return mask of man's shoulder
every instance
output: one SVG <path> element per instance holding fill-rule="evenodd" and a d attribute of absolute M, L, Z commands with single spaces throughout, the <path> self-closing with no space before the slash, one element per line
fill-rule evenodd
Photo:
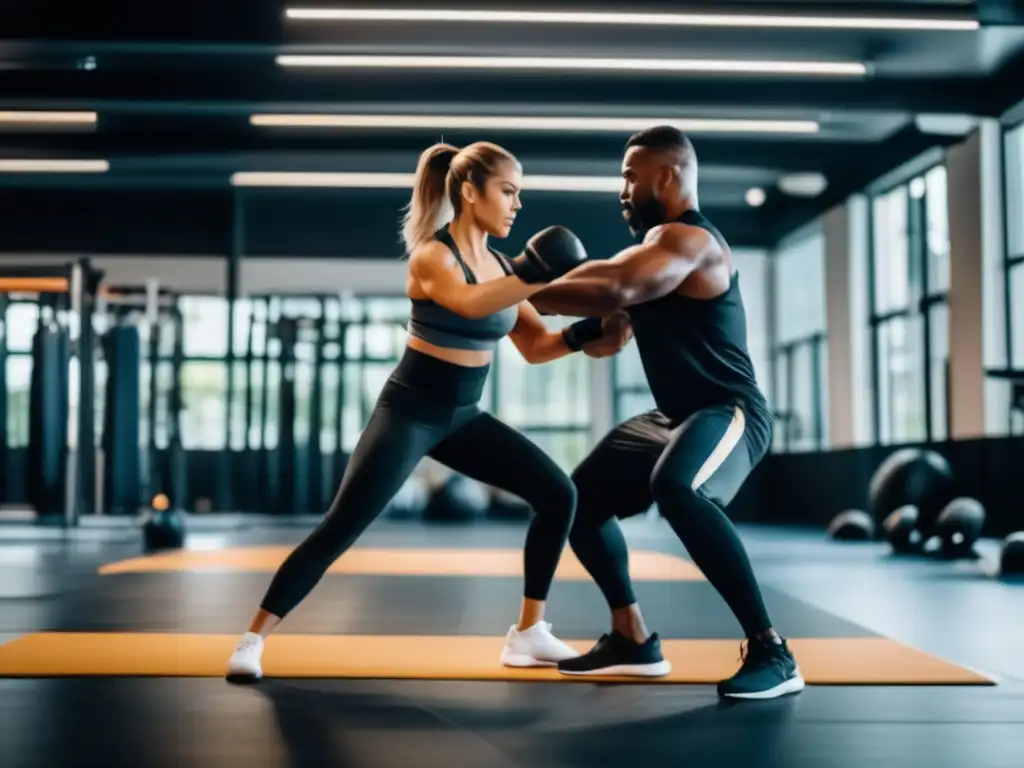
<path fill-rule="evenodd" d="M 695 258 L 704 254 L 710 249 L 718 251 L 721 247 L 714 235 L 705 228 L 681 222 L 672 221 L 653 228 L 645 236 L 645 243 L 654 245 L 668 252 L 676 254 L 681 258 Z"/>

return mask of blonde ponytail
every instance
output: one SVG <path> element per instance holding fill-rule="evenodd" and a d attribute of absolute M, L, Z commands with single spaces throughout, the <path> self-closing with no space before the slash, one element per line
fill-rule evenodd
<path fill-rule="evenodd" d="M 447 178 L 453 160 L 460 150 L 450 144 L 438 143 L 428 148 L 420 155 L 415 174 L 412 194 L 404 215 L 402 225 L 402 238 L 407 254 L 411 254 L 416 248 L 429 241 L 436 231 L 451 220 L 454 214 L 446 185 Z"/>

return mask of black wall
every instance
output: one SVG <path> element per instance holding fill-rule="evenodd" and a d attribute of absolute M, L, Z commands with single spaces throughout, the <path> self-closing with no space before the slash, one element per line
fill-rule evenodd
<path fill-rule="evenodd" d="M 0 191 L 0 251 L 126 254 L 155 253 L 188 255 L 225 254 L 231 252 L 231 198 L 229 193 L 212 190 L 193 190 L 188 195 L 156 190 L 101 189 L 95 190 L 25 189 Z"/>
<path fill-rule="evenodd" d="M 742 497 L 737 499 L 735 512 L 738 519 L 783 524 L 804 524 L 823 527 L 838 513 L 851 508 L 867 509 L 869 483 L 878 465 L 892 452 L 906 446 L 886 446 L 816 453 L 771 455 L 766 461 L 759 474 L 755 487 L 745 488 Z M 986 509 L 986 536 L 1002 536 L 1024 528 L 1024 437 L 1007 437 L 931 444 L 924 446 L 937 452 L 949 462 L 962 495 L 973 497 L 982 502 Z"/>

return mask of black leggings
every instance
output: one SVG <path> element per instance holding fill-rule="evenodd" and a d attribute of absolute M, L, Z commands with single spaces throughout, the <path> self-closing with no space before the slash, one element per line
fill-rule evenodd
<path fill-rule="evenodd" d="M 744 547 L 725 510 L 765 451 L 746 428 L 744 411 L 737 406 L 726 405 L 701 410 L 679 425 L 657 411 L 630 418 L 607 435 L 572 474 L 579 494 L 578 513 L 569 539 L 574 552 L 590 573 L 613 610 L 636 603 L 629 574 L 626 542 L 616 519 L 641 514 L 654 503 L 684 544 L 688 554 L 726 601 L 749 638 L 771 628 L 770 619 Z"/>
<path fill-rule="evenodd" d="M 331 564 L 343 554 L 381 513 L 424 456 L 429 456 L 460 474 L 520 496 L 535 512 L 528 530 L 524 550 L 525 598 L 545 601 L 574 517 L 577 493 L 570 479 L 547 455 L 525 437 L 477 406 L 487 375 L 487 367 L 466 369 L 409 349 L 386 384 L 352 454 L 338 492 L 322 523 L 289 555 L 272 580 L 261 607 L 273 615 L 284 618 L 314 588 Z"/>

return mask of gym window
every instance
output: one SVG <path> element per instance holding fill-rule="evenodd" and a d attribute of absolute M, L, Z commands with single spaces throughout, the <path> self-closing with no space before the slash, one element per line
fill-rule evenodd
<path fill-rule="evenodd" d="M 276 449 L 280 443 L 283 405 L 294 409 L 288 427 L 295 445 L 317 444 L 324 453 L 353 450 L 379 392 L 400 357 L 410 303 L 405 297 L 255 296 L 237 300 L 233 348 L 236 370 L 233 384 L 231 446 L 235 450 Z M 282 401 L 283 383 L 292 389 L 294 396 Z"/>
<path fill-rule="evenodd" d="M 655 401 L 650 389 L 635 340 L 631 340 L 612 360 L 613 390 L 613 422 L 617 423 L 656 408 Z"/>
<path fill-rule="evenodd" d="M 4 311 L 2 350 L 4 361 L 4 384 L 6 400 L 6 448 L 24 448 L 28 446 L 30 434 L 29 409 L 32 366 L 32 342 L 37 326 L 40 308 L 36 301 L 12 300 L 5 295 L 3 299 Z"/>
<path fill-rule="evenodd" d="M 827 353 L 824 260 L 824 235 L 819 226 L 780 247 L 776 252 L 773 263 L 775 336 L 772 356 L 774 379 L 772 404 L 775 422 L 774 450 L 784 452 L 823 450 L 827 445 L 827 407 L 826 403 Z"/>
<path fill-rule="evenodd" d="M 949 280 L 949 247 L 946 168 L 940 164 L 902 185 L 873 198 L 871 207 L 870 318 L 873 388 L 873 423 L 876 442 L 883 444 L 945 440 L 948 433 L 948 363 L 949 351 L 947 295 Z"/>
<path fill-rule="evenodd" d="M 490 374 L 490 399 L 497 404 L 496 416 L 521 432 L 547 453 L 566 471 L 571 471 L 583 458 L 589 449 L 591 413 L 590 359 L 582 354 L 569 355 L 542 365 L 527 364 L 510 339 L 506 338 L 499 343 Z M 543 318 L 550 328 L 557 329 L 565 325 L 564 318 Z"/>
<path fill-rule="evenodd" d="M 1006 343 L 1007 367 L 1013 371 L 1024 369 L 1024 221 L 1021 216 L 1024 212 L 1024 124 L 1019 124 L 1005 133 L 1004 143 L 1006 248 L 1005 253 L 1005 281 Z M 1020 406 L 1011 409 L 1010 434 L 1024 434 L 1024 384 L 1016 384 L 1014 388 L 1022 393 L 1013 398 Z"/>

